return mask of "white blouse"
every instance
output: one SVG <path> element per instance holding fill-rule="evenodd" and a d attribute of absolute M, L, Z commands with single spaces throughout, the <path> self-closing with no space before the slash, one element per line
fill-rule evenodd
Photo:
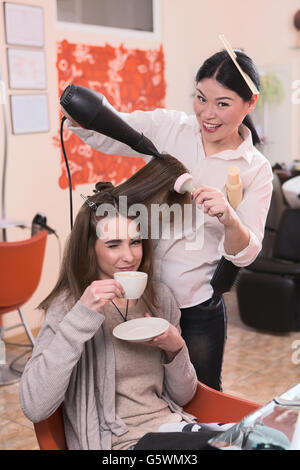
<path fill-rule="evenodd" d="M 238 266 L 246 266 L 252 263 L 260 251 L 266 218 L 271 198 L 273 177 L 270 162 L 253 146 L 251 133 L 246 126 L 241 125 L 239 131 L 244 140 L 237 149 L 224 151 L 207 157 L 204 151 L 199 125 L 194 115 L 187 115 L 183 112 L 161 109 L 151 111 L 135 111 L 129 114 L 120 112 L 121 117 L 133 127 L 149 138 L 160 152 L 164 151 L 175 157 L 183 163 L 192 175 L 194 188 L 203 185 L 219 188 L 224 193 L 228 167 L 233 166 L 238 167 L 242 181 L 243 199 L 235 211 L 250 233 L 249 245 L 236 255 L 228 255 L 224 248 L 224 225 L 216 218 L 203 213 L 202 209 L 193 207 L 197 214 L 196 239 L 190 240 L 187 231 L 181 239 L 172 238 L 159 240 L 155 249 L 155 277 L 169 286 L 173 292 L 180 308 L 187 308 L 203 302 L 211 297 L 213 292 L 210 282 L 221 256 L 231 261 Z M 142 156 L 147 162 L 152 158 L 138 153 L 126 145 L 96 132 L 77 127 L 72 127 L 67 119 L 66 126 L 88 144 L 104 153 L 131 156 Z"/>

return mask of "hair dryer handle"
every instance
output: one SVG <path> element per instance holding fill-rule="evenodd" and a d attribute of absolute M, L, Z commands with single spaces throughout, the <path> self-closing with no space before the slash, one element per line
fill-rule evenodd
<path fill-rule="evenodd" d="M 219 261 L 216 269 L 210 283 L 214 290 L 214 294 L 221 295 L 226 292 L 229 292 L 233 286 L 240 268 L 235 265 L 231 262 L 223 257 Z"/>

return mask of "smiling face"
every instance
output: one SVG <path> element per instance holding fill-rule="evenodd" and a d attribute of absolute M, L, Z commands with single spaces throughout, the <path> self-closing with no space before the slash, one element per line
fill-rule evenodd
<path fill-rule="evenodd" d="M 253 95 L 250 101 L 246 102 L 235 92 L 223 86 L 213 78 L 205 78 L 197 83 L 196 88 L 196 94 L 194 100 L 194 110 L 201 130 L 204 148 L 210 151 L 220 151 L 231 148 L 235 148 L 242 142 L 238 132 L 238 129 L 246 115 L 250 113 L 254 108 L 257 100 L 257 95 Z"/>
<path fill-rule="evenodd" d="M 114 273 L 125 271 L 137 271 L 141 263 L 143 255 L 143 249 L 142 240 L 139 234 L 137 224 L 132 220 L 120 216 L 111 218 L 102 225 L 100 229 L 101 237 L 96 240 L 95 249 L 99 271 L 99 280 L 113 278 Z"/>

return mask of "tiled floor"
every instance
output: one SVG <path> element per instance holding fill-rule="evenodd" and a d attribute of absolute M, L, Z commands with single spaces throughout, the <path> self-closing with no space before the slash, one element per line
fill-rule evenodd
<path fill-rule="evenodd" d="M 285 391 L 300 381 L 300 365 L 299 360 L 292 360 L 300 358 L 300 354 L 295 355 L 295 351 L 292 347 L 295 340 L 300 340 L 300 331 L 283 335 L 258 332 L 243 325 L 240 321 L 234 292 L 225 296 L 229 316 L 228 327 L 228 337 L 225 352 L 223 371 L 223 391 L 264 404 L 277 395 Z M 19 406 L 18 395 L 19 383 L 0 387 L 0 449 L 19 450 L 34 450 L 38 448 L 32 424 L 24 416 Z"/>
<path fill-rule="evenodd" d="M 222 374 L 223 390 L 225 392 L 263 404 L 300 382 L 300 356 L 295 349 L 297 340 L 300 349 L 300 332 L 295 332 L 284 334 L 272 334 L 255 330 L 244 325 L 239 318 L 238 309 L 235 292 L 225 295 L 229 319 L 228 324 L 228 334 Z"/>

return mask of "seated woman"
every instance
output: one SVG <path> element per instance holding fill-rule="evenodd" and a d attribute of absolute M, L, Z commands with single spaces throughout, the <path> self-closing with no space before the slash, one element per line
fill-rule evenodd
<path fill-rule="evenodd" d="M 45 420 L 62 404 L 66 440 L 69 449 L 130 449 L 147 433 L 156 431 L 164 424 L 195 422 L 195 418 L 184 412 L 182 407 L 192 399 L 196 391 L 197 377 L 179 328 L 180 311 L 170 289 L 162 283 L 153 281 L 152 274 L 153 265 L 151 240 L 127 233 L 135 220 L 120 214 L 118 208 L 120 191 L 106 183 L 97 183 L 97 191 L 80 209 L 65 249 L 61 272 L 56 286 L 39 307 L 46 311 L 45 321 L 39 334 L 32 355 L 25 368 L 20 384 L 20 401 L 24 414 L 33 422 Z M 167 319 L 171 324 L 166 332 L 150 341 L 142 343 L 132 343 L 116 339 L 111 332 L 115 326 L 123 322 L 148 315 Z M 148 273 L 148 282 L 144 293 L 140 299 L 127 302 L 123 295 L 123 288 L 114 278 L 114 273 L 126 270 L 139 271 Z M 99 219 L 94 209 L 103 204 L 111 205 L 117 210 L 108 220 L 99 237 Z M 140 227 L 136 226 L 136 234 Z"/>

